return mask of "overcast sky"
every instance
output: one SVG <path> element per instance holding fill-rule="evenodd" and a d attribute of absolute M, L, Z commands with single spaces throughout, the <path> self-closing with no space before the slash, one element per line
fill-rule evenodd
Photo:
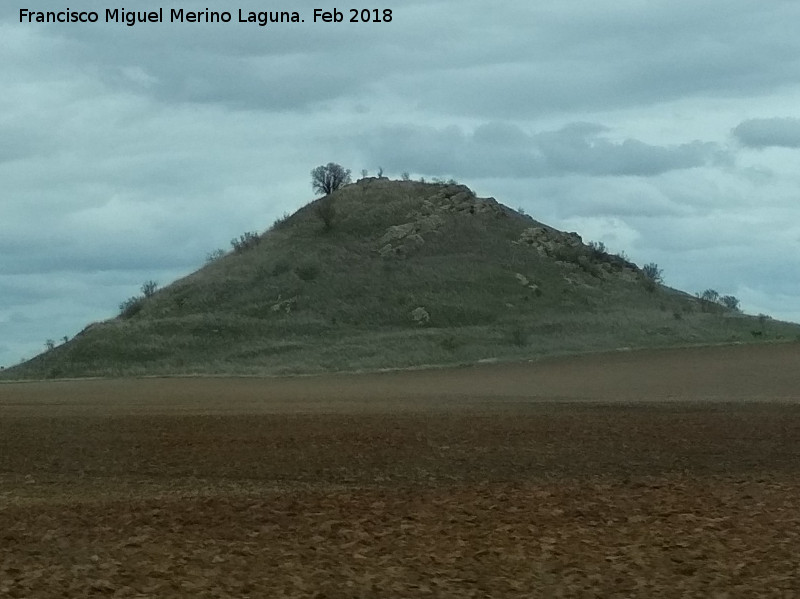
<path fill-rule="evenodd" d="M 148 278 L 165 284 L 202 266 L 207 254 L 247 230 L 265 230 L 278 217 L 312 200 L 309 171 L 332 160 L 358 172 L 383 166 L 385 174 L 453 178 L 553 226 L 602 242 L 640 264 L 653 261 L 663 268 L 666 283 L 693 293 L 709 288 L 741 298 L 743 310 L 800 322 L 800 3 L 794 1 L 582 0 L 556 2 L 443 0 L 403 1 L 352 6 L 393 10 L 391 23 L 350 23 L 345 4 L 343 23 L 312 23 L 314 4 L 303 0 L 268 4 L 272 10 L 298 10 L 304 24 L 239 24 L 237 11 L 264 10 L 264 3 L 208 0 L 204 3 L 134 0 L 132 10 L 164 10 L 165 23 L 105 23 L 107 0 L 7 1 L 0 8 L 0 362 L 8 366 L 43 351 L 45 340 L 72 336 L 90 322 L 116 316 L 121 301 L 135 294 Z M 98 11 L 97 24 L 20 22 L 20 9 L 60 11 Z M 169 23 L 169 9 L 231 11 L 231 23 Z"/>

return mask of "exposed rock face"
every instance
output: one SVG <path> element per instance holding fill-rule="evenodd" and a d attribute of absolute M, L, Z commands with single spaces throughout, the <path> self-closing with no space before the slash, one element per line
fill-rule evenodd
<path fill-rule="evenodd" d="M 295 307 L 297 302 L 297 296 L 290 298 L 281 300 L 280 297 L 277 302 L 271 306 L 271 312 L 280 312 L 282 311 L 289 315 Z"/>
<path fill-rule="evenodd" d="M 506 216 L 506 210 L 493 198 L 479 198 L 467 187 L 463 185 L 447 185 L 437 193 L 429 197 L 427 201 L 431 203 L 439 211 L 452 213 L 491 214 L 498 216 Z"/>
<path fill-rule="evenodd" d="M 541 294 L 541 290 L 538 284 L 531 281 L 524 275 L 520 273 L 515 273 L 515 276 L 521 285 L 529 289 L 534 292 L 537 296 Z"/>
<path fill-rule="evenodd" d="M 390 227 L 386 234 L 378 241 L 382 244 L 378 251 L 382 257 L 398 256 L 402 256 L 406 255 L 424 243 L 424 239 L 416 230 L 414 223 L 405 223 L 407 224 Z"/>
<path fill-rule="evenodd" d="M 522 232 L 519 239 L 516 243 L 528 245 L 534 247 L 541 255 L 551 257 L 558 258 L 563 252 L 565 248 L 583 249 L 585 247 L 580 236 L 576 233 L 566 233 L 541 227 L 531 227 Z"/>
<path fill-rule="evenodd" d="M 443 214 L 490 214 L 496 216 L 506 216 L 506 209 L 493 198 L 479 198 L 465 185 L 446 185 L 423 201 L 421 207 L 409 215 L 410 222 L 390 226 L 378 241 L 378 253 L 383 257 L 406 256 L 424 243 L 424 235 L 438 231 L 444 223 Z"/>
<path fill-rule="evenodd" d="M 437 231 L 444 222 L 440 216 L 431 212 L 429 214 L 424 206 L 422 212 L 411 215 L 414 219 L 413 221 L 390 226 L 379 240 L 379 253 L 382 257 L 401 256 L 406 255 L 425 243 L 422 235 Z"/>
<path fill-rule="evenodd" d="M 606 278 L 612 276 L 620 277 L 631 281 L 636 279 L 639 271 L 636 265 L 619 256 L 600 250 L 592 245 L 585 245 L 579 234 L 572 232 L 566 233 L 540 226 L 541 227 L 530 227 L 523 231 L 518 240 L 512 243 L 529 246 L 535 249 L 540 255 L 554 260 L 559 264 L 568 269 L 581 269 L 592 276 L 599 278 Z M 567 283 L 573 283 L 573 279 L 567 278 Z"/>
<path fill-rule="evenodd" d="M 399 225 L 390 226 L 381 238 L 379 242 L 382 244 L 390 244 L 393 242 L 401 241 L 415 230 L 415 223 L 410 222 Z"/>

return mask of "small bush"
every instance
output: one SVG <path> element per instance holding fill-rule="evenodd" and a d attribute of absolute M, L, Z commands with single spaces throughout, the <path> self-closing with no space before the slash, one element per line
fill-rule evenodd
<path fill-rule="evenodd" d="M 738 312 L 740 308 L 740 300 L 734 296 L 730 295 L 725 295 L 720 298 L 720 303 L 730 310 Z"/>
<path fill-rule="evenodd" d="M 402 180 L 405 181 L 410 181 L 410 174 L 408 171 L 404 171 L 401 176 Z"/>
<path fill-rule="evenodd" d="M 289 271 L 291 267 L 288 261 L 284 260 L 280 260 L 276 262 L 271 271 L 273 276 L 279 276 Z"/>
<path fill-rule="evenodd" d="M 448 335 L 439 342 L 440 347 L 444 349 L 449 352 L 453 352 L 461 346 L 462 342 L 457 339 L 452 335 Z"/>
<path fill-rule="evenodd" d="M 655 291 L 657 285 L 663 282 L 663 272 L 656 263 L 648 263 L 642 267 L 643 281 L 646 290 L 651 292 Z"/>
<path fill-rule="evenodd" d="M 272 230 L 280 230 L 287 227 L 289 223 L 291 216 L 289 213 L 285 212 L 282 216 L 275 219 L 272 226 Z"/>
<path fill-rule="evenodd" d="M 682 313 L 679 311 L 678 310 L 674 310 L 673 313 L 673 318 L 676 320 L 682 320 Z"/>
<path fill-rule="evenodd" d="M 45 374 L 45 378 L 52 379 L 64 377 L 66 373 L 64 369 L 58 366 L 54 366 L 48 370 Z"/>
<path fill-rule="evenodd" d="M 659 284 L 663 281 L 662 274 L 662 270 L 658 267 L 656 263 L 648 263 L 642 267 L 642 282 L 645 289 L 649 292 L 654 292 Z"/>
<path fill-rule="evenodd" d="M 579 265 L 579 259 L 583 254 L 578 247 L 566 245 L 561 245 L 556 248 L 554 252 L 554 258 L 558 261 Z"/>
<path fill-rule="evenodd" d="M 255 232 L 246 232 L 238 238 L 231 239 L 231 244 L 236 254 L 240 254 L 247 250 L 255 247 L 260 243 L 261 239 L 259 235 Z"/>
<path fill-rule="evenodd" d="M 604 254 L 608 253 L 604 242 L 589 241 L 588 245 L 591 250 L 596 253 Z"/>
<path fill-rule="evenodd" d="M 144 297 L 140 296 L 134 296 L 126 300 L 120 304 L 120 316 L 125 319 L 131 318 L 140 312 L 143 307 L 144 301 Z"/>
<path fill-rule="evenodd" d="M 730 295 L 721 296 L 715 289 L 707 289 L 701 294 L 695 294 L 700 301 L 702 312 L 718 312 L 724 309 L 730 310 L 738 312 L 740 309 L 740 300 L 734 296 Z"/>
<path fill-rule="evenodd" d="M 142 284 L 141 290 L 145 298 L 149 298 L 153 296 L 156 292 L 158 287 L 158 283 L 152 280 L 149 280 Z"/>
<path fill-rule="evenodd" d="M 317 277 L 319 273 L 319 268 L 317 264 L 311 263 L 306 264 L 302 265 L 295 268 L 295 272 L 300 279 L 304 281 L 309 281 L 313 280 Z"/>
<path fill-rule="evenodd" d="M 510 343 L 518 347 L 523 347 L 528 344 L 530 333 L 522 324 L 516 324 L 511 327 L 508 332 L 508 339 Z"/>
<path fill-rule="evenodd" d="M 583 254 L 579 254 L 577 259 L 577 263 L 585 272 L 594 277 L 599 278 L 602 274 L 600 269 L 590 258 Z"/>
<path fill-rule="evenodd" d="M 216 261 L 221 258 L 225 255 L 225 251 L 222 249 L 217 249 L 207 254 L 206 259 L 206 263 L 209 264 Z"/>
<path fill-rule="evenodd" d="M 590 241 L 588 244 L 589 249 L 589 253 L 592 259 L 597 262 L 603 262 L 608 261 L 610 257 L 606 247 L 604 243 L 600 242 Z"/>
<path fill-rule="evenodd" d="M 719 294 L 716 290 L 712 289 L 707 289 L 697 297 L 706 302 L 710 302 L 715 303 L 719 300 Z"/>
<path fill-rule="evenodd" d="M 316 213 L 323 223 L 323 229 L 326 233 L 333 228 L 336 211 L 333 198 L 331 196 L 327 196 L 318 202 L 316 209 Z"/>

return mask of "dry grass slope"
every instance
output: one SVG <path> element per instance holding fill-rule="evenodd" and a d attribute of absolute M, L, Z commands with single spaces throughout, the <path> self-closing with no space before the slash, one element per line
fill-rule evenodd
<path fill-rule="evenodd" d="M 562 233 L 487 198 L 478 198 L 466 186 L 366 178 L 300 209 L 260 235 L 243 236 L 237 243 L 240 249 L 218 257 L 200 270 L 138 301 L 118 318 L 89 327 L 72 340 L 0 375 L 3 379 L 158 374 L 292 374 L 472 363 L 484 359 L 510 360 L 629 347 L 639 348 L 718 343 L 794 340 L 800 335 L 800 325 L 755 319 L 666 287 L 649 285 L 638 266 L 584 243 L 577 234 Z M 335 217 L 328 229 L 317 214 L 321 202 L 335 205 Z"/>

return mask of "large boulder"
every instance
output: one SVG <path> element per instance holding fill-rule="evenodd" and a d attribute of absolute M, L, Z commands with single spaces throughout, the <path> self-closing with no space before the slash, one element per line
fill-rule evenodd
<path fill-rule="evenodd" d="M 427 324 L 430 320 L 430 315 L 424 307 L 420 306 L 411 311 L 411 316 L 413 321 L 419 326 L 423 326 Z"/>

